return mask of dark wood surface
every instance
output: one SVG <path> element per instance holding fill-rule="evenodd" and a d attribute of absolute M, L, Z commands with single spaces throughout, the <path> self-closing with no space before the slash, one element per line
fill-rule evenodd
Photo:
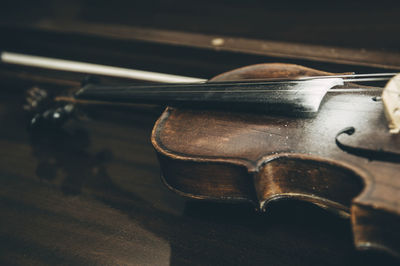
<path fill-rule="evenodd" d="M 239 61 L 234 57 L 225 58 L 222 62 L 237 67 L 256 63 L 275 62 L 277 57 L 292 62 L 304 60 L 315 64 L 319 62 L 349 64 L 353 66 L 366 66 L 400 70 L 400 58 L 398 54 L 400 45 L 398 15 L 400 8 L 399 1 L 354 1 L 350 2 L 342 0 L 329 3 L 319 1 L 244 1 L 204 1 L 197 3 L 180 0 L 168 0 L 136 1 L 116 0 L 111 4 L 107 1 L 78 0 L 36 1 L 17 0 L 6 2 L 0 11 L 0 26 L 11 26 L 63 33 L 73 33 L 80 41 L 79 46 L 88 42 L 83 36 L 104 37 L 115 42 L 97 40 L 91 52 L 84 55 L 79 53 L 80 46 L 72 48 L 70 39 L 59 37 L 56 40 L 37 35 L 30 36 L 29 42 L 38 42 L 46 40 L 47 46 L 29 50 L 35 53 L 54 53 L 54 49 L 61 47 L 70 49 L 69 53 L 61 54 L 56 51 L 55 56 L 65 56 L 70 59 L 87 60 L 88 56 L 100 51 L 98 46 L 108 46 L 107 64 L 115 62 L 115 56 L 124 53 L 130 60 L 124 63 L 128 67 L 140 66 L 144 58 L 138 52 L 134 57 L 125 51 L 129 41 L 142 41 L 148 43 L 158 43 L 169 44 L 180 48 L 180 53 L 170 53 L 169 63 L 175 63 L 186 56 L 185 47 L 199 47 L 222 51 L 232 51 L 238 54 L 253 54 L 256 61 L 250 62 Z M 158 68 L 168 71 L 171 66 L 154 65 L 151 57 L 144 59 L 148 63 L 142 64 L 150 69 Z M 0 32 L 4 37 L 0 49 L 4 49 L 10 36 L 14 37 L 19 34 L 14 29 L 7 34 Z M 20 50 L 22 46 L 27 51 L 26 40 L 19 40 L 6 49 Z M 203 59 L 193 60 L 199 68 L 208 61 L 216 61 L 203 55 Z M 160 51 L 151 44 L 146 50 L 151 50 L 156 58 Z M 213 38 L 223 38 L 223 45 L 213 45 Z M 208 70 L 216 69 L 216 65 L 208 64 Z M 271 61 L 265 61 L 266 56 L 272 57 Z M 264 56 L 261 62 L 257 56 Z M 356 71 L 354 67 L 349 71 Z"/>
<path fill-rule="evenodd" d="M 10 93 L 4 93 L 0 98 L 0 207 L 1 211 L 0 228 L 0 264 L 5 265 L 43 265 L 66 264 L 86 265 L 91 264 L 108 265 L 112 264 L 127 265 L 219 265 L 223 264 L 262 265 L 382 265 L 382 260 L 386 263 L 396 263 L 384 255 L 358 252 L 354 250 L 349 220 L 340 218 L 310 205 L 291 201 L 276 203 L 270 206 L 266 213 L 256 213 L 251 205 L 230 205 L 187 201 L 167 189 L 160 180 L 158 163 L 149 139 L 151 130 L 159 113 L 95 108 L 91 113 L 96 119 L 69 122 L 63 129 L 32 136 L 26 131 L 27 119 L 22 107 L 24 94 L 19 87 L 8 87 Z"/>
<path fill-rule="evenodd" d="M 52 18 L 60 22 L 65 21 L 82 21 L 92 23 L 101 23 L 111 25 L 127 25 L 160 29 L 211 34 L 222 34 L 231 36 L 302 43 L 381 50 L 399 51 L 399 38 L 394 33 L 399 31 L 398 14 L 400 7 L 398 1 L 389 0 L 375 1 L 350 1 L 341 0 L 330 2 L 312 0 L 308 1 L 264 1 L 250 0 L 245 2 L 236 0 L 232 1 L 221 0 L 217 1 L 207 0 L 195 3 L 181 0 L 173 0 L 165 1 L 161 0 L 141 1 L 116 0 L 111 3 L 105 0 L 59 0 L 55 1 L 45 0 L 34 1 L 17 0 L 6 2 L 0 12 L 0 22 L 30 23 Z"/>

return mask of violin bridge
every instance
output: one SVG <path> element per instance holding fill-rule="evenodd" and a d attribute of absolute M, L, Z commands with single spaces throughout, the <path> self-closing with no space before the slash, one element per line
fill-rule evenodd
<path fill-rule="evenodd" d="M 382 98 L 384 105 L 385 115 L 388 121 L 390 133 L 394 134 L 398 134 L 400 131 L 400 74 L 398 74 L 389 81 L 385 87 L 382 94 Z"/>

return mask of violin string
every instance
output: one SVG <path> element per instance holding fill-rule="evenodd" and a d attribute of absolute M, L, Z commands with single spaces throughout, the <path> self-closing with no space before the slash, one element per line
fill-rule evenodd
<path fill-rule="evenodd" d="M 202 82 L 205 83 L 221 84 L 234 83 L 250 83 L 261 82 L 265 83 L 269 82 L 274 83 L 280 83 L 278 82 L 286 83 L 304 81 L 318 79 L 327 79 L 342 78 L 344 82 L 348 82 L 377 81 L 381 81 L 390 80 L 391 78 L 400 73 L 371 73 L 367 74 L 346 74 L 340 75 L 320 76 L 316 76 L 302 77 L 293 79 L 289 78 L 278 78 L 256 79 L 237 80 L 221 81 L 216 81 Z M 185 85 L 184 83 L 179 85 Z"/>
<path fill-rule="evenodd" d="M 345 79 L 342 81 L 347 82 L 363 82 L 380 81 L 386 81 L 392 79 L 389 77 L 387 78 L 359 78 L 349 79 Z"/>
<path fill-rule="evenodd" d="M 272 90 L 237 90 L 215 91 L 184 91 L 186 92 L 178 91 L 143 91 L 138 94 L 152 94 L 173 93 L 210 93 L 208 92 L 215 93 L 266 93 L 287 92 L 301 93 L 314 94 L 319 94 L 321 93 L 311 89 L 303 90 L 296 89 L 290 90 L 276 90 L 270 89 Z M 328 90 L 328 92 L 362 92 L 375 90 L 373 88 L 371 89 L 366 89 L 361 88 L 357 89 L 336 89 Z M 381 90 L 383 89 L 379 89 L 379 91 Z M 114 92 L 116 91 L 111 91 Z"/>
<path fill-rule="evenodd" d="M 345 82 L 361 82 L 382 81 L 386 81 L 391 79 L 391 78 L 400 73 L 373 73 L 369 74 L 355 74 L 343 75 L 321 76 L 317 76 L 303 77 L 296 79 L 287 79 L 277 78 L 259 79 L 233 80 L 225 81 L 212 81 L 199 83 L 183 84 L 175 84 L 178 86 L 184 86 L 186 87 L 191 85 L 195 86 L 201 84 L 212 84 L 217 86 L 222 85 L 232 84 L 233 85 L 262 83 L 263 84 L 297 83 L 299 82 L 312 80 L 325 79 L 330 79 L 341 78 Z"/>
<path fill-rule="evenodd" d="M 367 74 L 352 74 L 334 75 L 319 76 L 307 77 L 303 77 L 298 79 L 303 80 L 304 80 L 316 78 L 318 79 L 329 78 L 357 78 L 361 77 L 365 78 L 374 77 L 386 77 L 384 76 L 392 77 L 398 74 L 399 73 L 369 73 Z"/>

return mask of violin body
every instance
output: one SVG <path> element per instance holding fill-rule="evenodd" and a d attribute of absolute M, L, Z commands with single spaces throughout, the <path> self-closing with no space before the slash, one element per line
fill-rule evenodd
<path fill-rule="evenodd" d="M 360 249 L 373 249 L 388 252 L 398 257 L 400 253 L 400 234 L 398 227 L 400 220 L 400 135 L 390 134 L 384 115 L 383 105 L 379 98 L 381 90 L 350 84 L 345 88 L 326 95 L 316 116 L 304 118 L 265 114 L 215 110 L 185 109 L 168 107 L 155 124 L 151 139 L 157 153 L 162 171 L 162 178 L 168 187 L 180 194 L 190 198 L 229 202 L 251 202 L 260 210 L 265 211 L 271 201 L 288 198 L 310 202 L 344 217 L 351 217 L 355 246 Z M 303 76 L 328 75 L 328 73 L 295 65 L 275 64 L 262 64 L 239 69 L 218 76 L 210 81 L 218 81 L 261 78 L 293 78 Z"/>

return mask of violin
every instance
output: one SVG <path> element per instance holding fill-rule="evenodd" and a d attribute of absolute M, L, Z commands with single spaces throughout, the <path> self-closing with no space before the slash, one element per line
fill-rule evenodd
<path fill-rule="evenodd" d="M 400 257 L 400 233 L 397 229 L 400 219 L 400 137 L 398 133 L 399 92 L 396 86 L 399 79 L 394 78 L 389 84 L 390 89 L 383 96 L 381 88 L 345 83 L 339 75 L 296 65 L 276 63 L 248 66 L 221 74 L 204 83 L 161 86 L 130 86 L 110 87 L 89 83 L 70 98 L 61 99 L 78 105 L 80 101 L 165 103 L 169 104 L 155 124 L 150 139 L 157 153 L 162 173 L 162 181 L 173 191 L 188 198 L 232 203 L 239 202 L 251 202 L 259 211 L 266 211 L 270 202 L 283 199 L 293 199 L 309 202 L 351 220 L 355 245 L 359 250 L 370 249 L 382 251 Z M 383 98 L 389 98 L 385 103 L 388 107 L 383 104 Z"/>

